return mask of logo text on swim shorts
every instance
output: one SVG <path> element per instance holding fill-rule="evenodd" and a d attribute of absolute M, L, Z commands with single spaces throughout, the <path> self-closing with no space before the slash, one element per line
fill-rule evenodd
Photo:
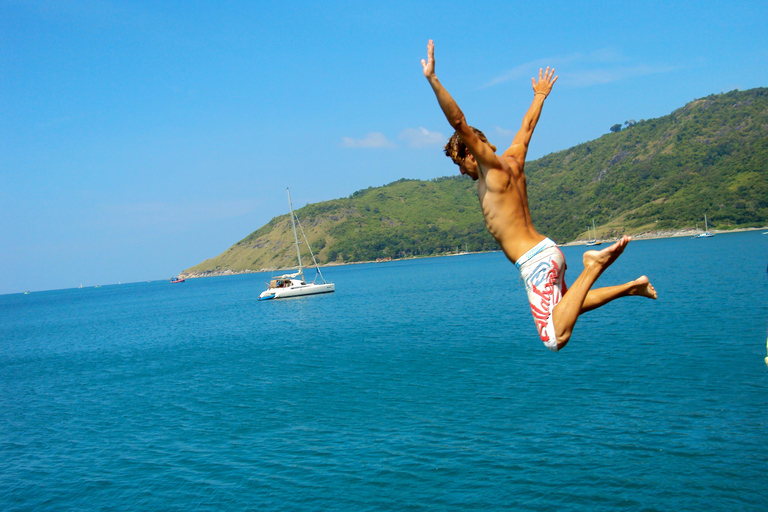
<path fill-rule="evenodd" d="M 552 267 L 547 273 L 543 289 L 541 290 L 534 285 L 532 285 L 533 292 L 538 295 L 541 299 L 539 308 L 531 302 L 531 308 L 535 323 L 539 332 L 541 339 L 545 342 L 549 341 L 549 336 L 546 331 L 547 321 L 551 313 L 550 308 L 555 290 L 554 284 L 557 280 L 559 275 L 559 268 L 556 262 L 551 260 Z"/>

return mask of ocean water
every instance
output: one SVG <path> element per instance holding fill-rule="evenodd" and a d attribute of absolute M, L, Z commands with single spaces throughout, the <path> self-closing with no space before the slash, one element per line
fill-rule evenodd
<path fill-rule="evenodd" d="M 314 297 L 257 302 L 269 274 L 191 280 L 173 286 L 166 281 L 0 296 L 0 511 L 346 510 L 765 510 L 768 494 L 768 368 L 765 363 L 768 320 L 768 236 L 753 232 L 719 235 L 708 240 L 678 239 L 635 241 L 598 282 L 609 286 L 647 274 L 659 293 L 659 301 L 627 297 L 582 317 L 567 348 L 551 353 L 539 341 L 517 271 L 498 253 L 326 268 L 324 273 L 338 292 Z M 583 247 L 565 247 L 569 283 L 580 273 Z"/>

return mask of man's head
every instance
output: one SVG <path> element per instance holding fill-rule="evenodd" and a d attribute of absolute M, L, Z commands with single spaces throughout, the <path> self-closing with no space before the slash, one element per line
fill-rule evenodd
<path fill-rule="evenodd" d="M 445 155 L 452 159 L 455 164 L 459 166 L 461 174 L 467 174 L 474 180 L 478 180 L 478 167 L 473 155 L 467 149 L 458 132 L 455 131 L 444 148 Z M 487 138 L 481 131 L 476 128 L 472 127 L 473 131 L 481 140 L 489 145 L 495 153 L 496 147 L 488 142 Z"/>

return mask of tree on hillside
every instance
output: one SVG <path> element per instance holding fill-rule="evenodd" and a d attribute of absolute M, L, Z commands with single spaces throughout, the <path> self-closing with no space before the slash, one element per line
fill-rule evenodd
<path fill-rule="evenodd" d="M 622 130 L 622 125 L 617 123 L 618 124 L 613 125 L 610 129 L 611 132 L 616 133 Z"/>

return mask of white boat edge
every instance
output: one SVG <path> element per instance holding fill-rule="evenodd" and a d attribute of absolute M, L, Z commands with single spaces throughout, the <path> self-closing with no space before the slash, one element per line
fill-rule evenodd
<path fill-rule="evenodd" d="M 292 280 L 291 286 L 283 288 L 270 288 L 262 292 L 259 296 L 259 300 L 263 300 L 296 297 L 315 294 L 330 293 L 335 291 L 335 287 L 334 283 L 326 283 L 322 284 L 306 283 L 302 284 L 299 280 Z"/>

